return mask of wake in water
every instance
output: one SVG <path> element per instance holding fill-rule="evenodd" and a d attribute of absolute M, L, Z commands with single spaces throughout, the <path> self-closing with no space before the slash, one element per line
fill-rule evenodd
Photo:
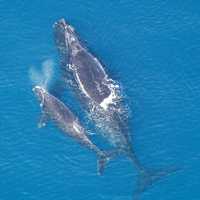
<path fill-rule="evenodd" d="M 43 61 L 41 65 L 43 69 L 39 70 L 34 67 L 31 67 L 29 71 L 29 75 L 30 81 L 31 81 L 33 85 L 38 85 L 46 89 L 48 89 L 51 83 L 52 79 L 54 75 L 54 63 L 52 59 L 48 59 L 44 61 Z"/>

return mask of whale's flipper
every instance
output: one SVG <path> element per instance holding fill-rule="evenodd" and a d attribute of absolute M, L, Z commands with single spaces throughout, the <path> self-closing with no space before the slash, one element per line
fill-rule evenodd
<path fill-rule="evenodd" d="M 43 111 L 42 111 L 38 124 L 38 128 L 42 128 L 45 127 L 49 119 L 48 115 Z"/>
<path fill-rule="evenodd" d="M 119 151 L 115 150 L 113 150 L 106 152 L 104 150 L 103 154 L 98 155 L 97 166 L 97 170 L 99 175 L 102 175 L 104 171 L 105 167 L 105 166 L 109 161 L 115 157 L 117 157 L 119 155 Z"/>
<path fill-rule="evenodd" d="M 103 155 L 100 155 L 97 161 L 97 170 L 99 175 L 102 175 L 104 171 L 105 167 L 105 165 L 109 162 L 110 158 L 110 157 L 105 154 L 101 154 Z"/>
<path fill-rule="evenodd" d="M 170 167 L 172 168 L 157 170 L 142 170 L 139 175 L 138 180 L 135 191 L 134 192 L 133 198 L 134 200 L 138 200 L 140 199 L 140 195 L 151 186 L 156 182 L 180 170 L 180 168 L 174 167 Z"/>

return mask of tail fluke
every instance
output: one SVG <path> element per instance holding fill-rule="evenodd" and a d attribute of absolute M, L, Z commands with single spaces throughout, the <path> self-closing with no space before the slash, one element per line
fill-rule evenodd
<path fill-rule="evenodd" d="M 136 187 L 136 190 L 134 192 L 133 199 L 135 200 L 139 200 L 141 194 L 156 182 L 176 172 L 181 169 L 177 168 L 173 167 L 173 168 L 164 169 L 160 170 L 141 170 L 139 175 L 138 180 Z"/>

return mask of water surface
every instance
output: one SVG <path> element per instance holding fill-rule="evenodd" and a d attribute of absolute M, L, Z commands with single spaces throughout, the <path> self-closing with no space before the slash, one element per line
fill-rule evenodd
<path fill-rule="evenodd" d="M 98 1 L 82 0 L 38 1 L 10 1 L 0 0 L 0 50 L 1 54 L 0 79 L 0 185 L 0 200 L 39 200 L 43 199 L 50 200 L 84 200 L 131 200 L 137 177 L 137 173 L 128 160 L 121 157 L 110 163 L 105 172 L 104 176 L 100 177 L 96 174 L 96 159 L 93 153 L 81 147 L 77 143 L 61 134 L 59 130 L 50 122 L 45 129 L 38 129 L 37 125 L 40 109 L 31 89 L 32 85 L 29 76 L 30 67 L 40 68 L 43 62 L 50 59 L 55 63 L 55 68 L 59 67 L 57 52 L 54 44 L 52 26 L 55 21 L 63 17 L 69 21 L 77 30 L 95 54 L 104 62 L 107 72 L 122 85 L 124 94 L 129 104 L 131 115 L 131 127 L 134 146 L 142 163 L 149 168 L 155 168 L 169 166 L 181 166 L 184 170 L 161 181 L 142 195 L 142 200 L 178 200 L 199 200 L 200 176 L 200 155 L 199 151 L 200 131 L 200 58 L 200 5 L 199 1 L 164 1 L 160 0 L 150 1 L 140 0 Z M 78 102 L 66 92 L 65 97 L 66 101 L 81 118 L 83 118 Z"/>

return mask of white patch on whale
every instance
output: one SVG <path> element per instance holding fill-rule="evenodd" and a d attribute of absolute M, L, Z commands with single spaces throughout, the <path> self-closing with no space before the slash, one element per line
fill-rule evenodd
<path fill-rule="evenodd" d="M 109 87 L 110 91 L 110 95 L 102 100 L 103 101 L 99 104 L 104 110 L 108 110 L 106 109 L 108 108 L 110 104 L 117 104 L 115 103 L 117 99 L 119 99 L 118 95 L 117 94 L 116 89 L 120 87 L 117 85 L 112 84 L 114 83 L 108 83 L 107 86 Z M 78 84 L 81 90 L 86 96 L 87 97 L 91 99 L 90 95 L 88 94 L 80 80 L 77 72 L 75 72 L 75 76 L 78 82 Z"/>
<path fill-rule="evenodd" d="M 100 104 L 100 105 L 104 110 L 108 110 L 107 109 L 110 104 L 117 104 L 115 102 L 118 97 L 116 93 L 115 87 L 116 88 L 115 86 L 111 84 L 112 85 L 108 85 L 110 89 L 111 92 L 109 96 L 103 99 L 103 100 Z"/>
<path fill-rule="evenodd" d="M 82 129 L 82 128 L 77 122 L 73 122 L 73 128 L 79 133 L 81 133 Z"/>
<path fill-rule="evenodd" d="M 89 98 L 91 98 L 85 89 L 82 83 L 81 84 L 81 80 L 80 80 L 77 72 L 75 70 L 75 76 L 78 82 L 78 84 L 82 92 Z"/>

